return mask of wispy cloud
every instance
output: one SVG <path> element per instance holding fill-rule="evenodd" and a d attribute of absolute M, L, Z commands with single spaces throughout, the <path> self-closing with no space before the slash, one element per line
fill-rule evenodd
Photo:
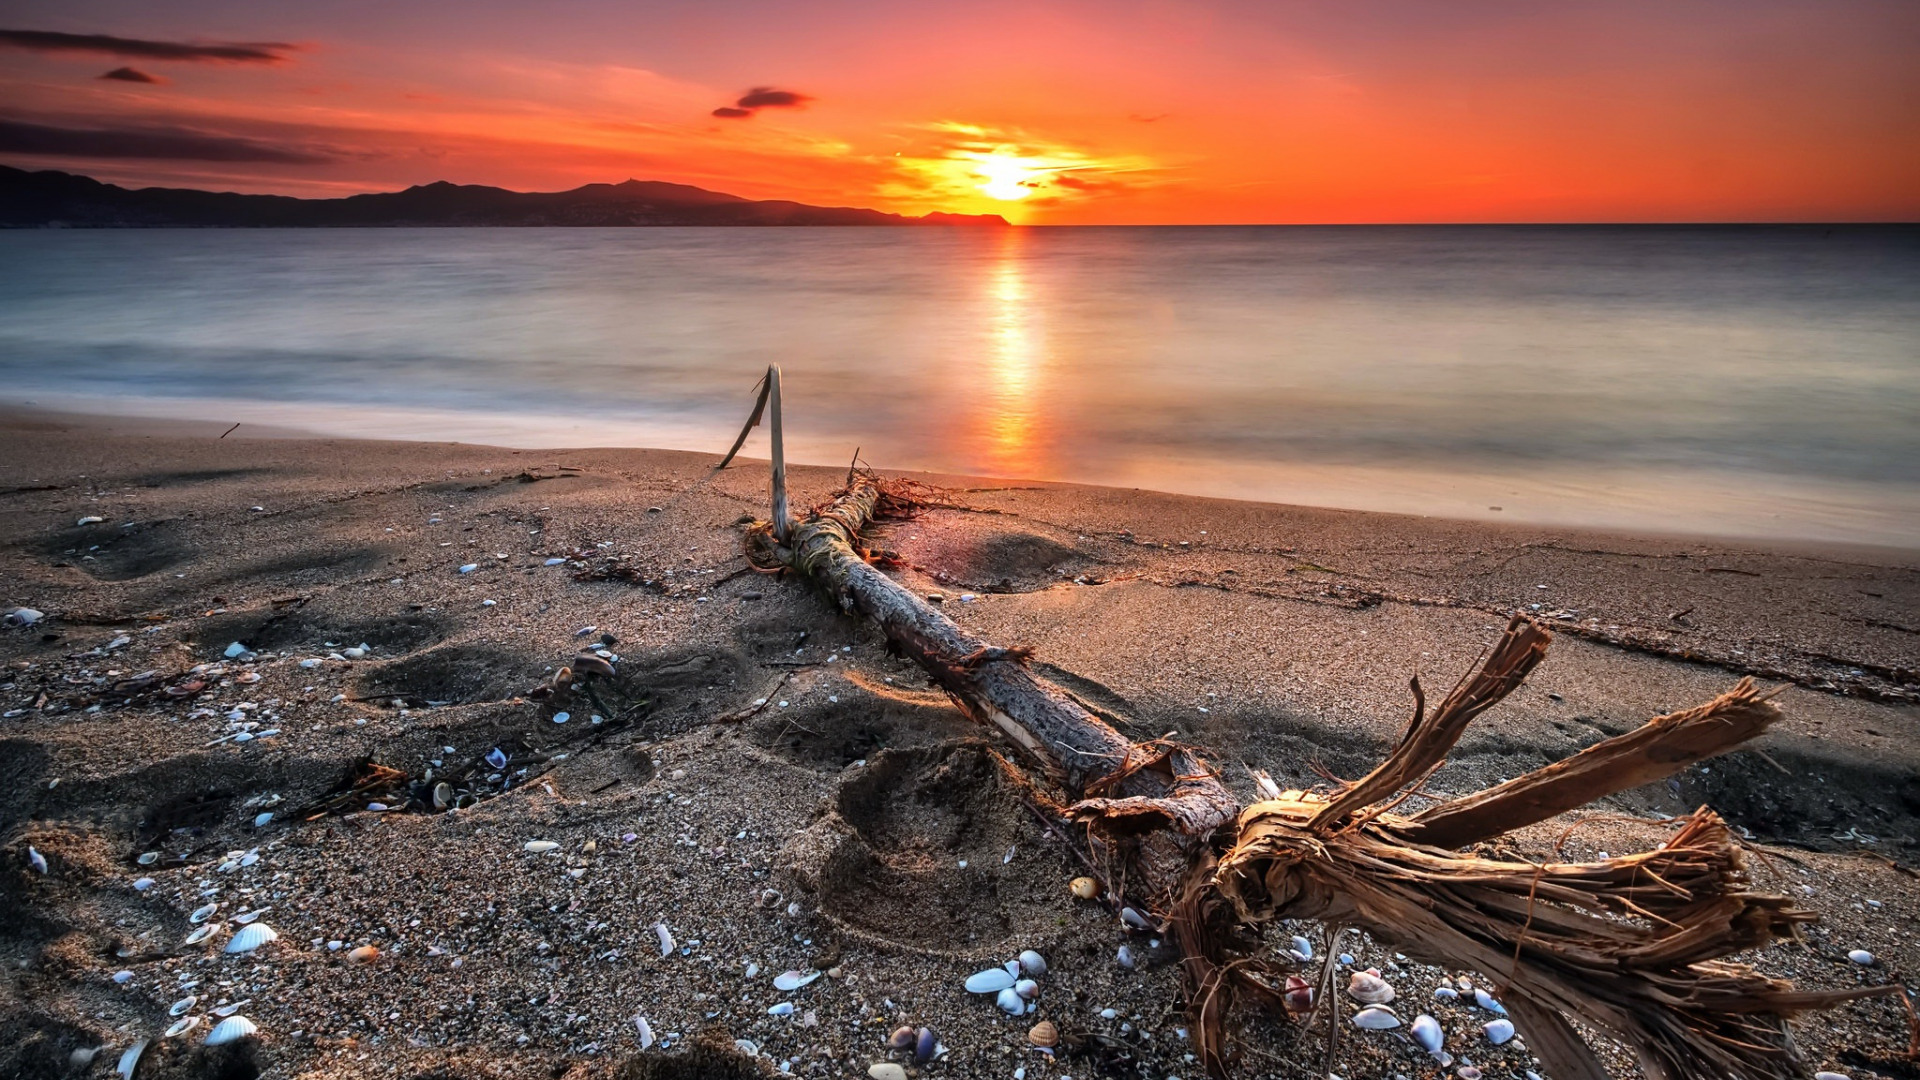
<path fill-rule="evenodd" d="M 169 128 L 73 128 L 0 120 L 0 153 L 72 158 L 173 160 L 235 163 L 242 162 L 310 165 L 331 163 L 335 158 L 307 147 L 279 145 L 241 137 Z"/>
<path fill-rule="evenodd" d="M 813 100 L 811 96 L 793 91 L 764 86 L 753 88 L 738 98 L 733 106 L 725 106 L 712 110 L 711 116 L 726 119 L 742 119 L 752 117 L 757 110 L 765 108 L 798 108 Z"/>
<path fill-rule="evenodd" d="M 75 34 L 46 31 L 0 29 L 0 45 L 45 53 L 86 53 L 165 61 L 213 63 L 278 63 L 290 59 L 285 54 L 296 49 L 296 45 L 273 42 L 235 43 L 194 43 L 125 38 L 102 34 Z"/>
<path fill-rule="evenodd" d="M 158 84 L 165 81 L 161 78 L 128 66 L 124 66 L 109 71 L 98 76 L 99 79 L 147 84 Z"/>

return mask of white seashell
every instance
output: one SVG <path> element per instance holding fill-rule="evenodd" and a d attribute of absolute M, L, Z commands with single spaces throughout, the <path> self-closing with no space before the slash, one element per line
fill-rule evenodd
<path fill-rule="evenodd" d="M 1043 956 L 1034 950 L 1025 950 L 1020 953 L 1018 961 L 1023 971 L 1031 976 L 1041 976 L 1046 974 L 1047 966 Z"/>
<path fill-rule="evenodd" d="M 1009 986 L 999 991 L 996 997 L 996 1005 L 1003 1011 L 1012 1015 L 1020 1015 L 1024 1013 L 1027 1007 L 1026 1000 L 1020 996 L 1016 990 Z"/>
<path fill-rule="evenodd" d="M 774 977 L 774 987 L 781 992 L 789 992 L 806 986 L 820 977 L 820 972 L 803 973 L 797 970 L 791 970 Z"/>
<path fill-rule="evenodd" d="M 176 1022 L 167 1028 L 163 1034 L 163 1038 L 174 1038 L 189 1032 L 201 1022 L 201 1017 L 195 1016 L 190 1016 Z"/>
<path fill-rule="evenodd" d="M 1016 978 L 1003 968 L 992 968 L 980 971 L 968 977 L 965 982 L 965 988 L 968 992 L 978 994 L 993 994 L 1012 987 Z"/>
<path fill-rule="evenodd" d="M 198 944 L 209 939 L 224 926 L 220 923 L 208 923 L 199 927 L 188 935 L 185 940 L 185 944 L 190 945 Z"/>
<path fill-rule="evenodd" d="M 645 1050 L 650 1048 L 656 1040 L 650 1025 L 643 1015 L 634 1015 L 633 1020 L 637 1033 L 641 1049 Z"/>
<path fill-rule="evenodd" d="M 1121 967 L 1131 970 L 1135 967 L 1135 959 L 1129 946 L 1123 945 L 1117 949 L 1116 960 Z"/>
<path fill-rule="evenodd" d="M 651 926 L 656 935 L 660 949 L 660 953 L 663 958 L 669 956 L 676 946 L 675 940 L 665 922 L 657 922 Z"/>
<path fill-rule="evenodd" d="M 454 799 L 453 789 L 450 784 L 443 781 L 436 783 L 432 791 L 432 802 L 435 809 L 444 810 L 452 806 Z"/>
<path fill-rule="evenodd" d="M 122 970 L 114 973 L 111 978 L 114 983 L 123 985 L 133 979 L 133 973 L 129 970 Z"/>
<path fill-rule="evenodd" d="M 210 1031 L 203 1043 L 208 1046 L 216 1046 L 236 1042 L 257 1034 L 258 1028 L 256 1024 L 245 1016 L 236 1015 L 223 1020 Z"/>
<path fill-rule="evenodd" d="M 1373 971 L 1353 972 L 1347 992 L 1355 999 L 1367 1004 L 1383 1004 L 1394 1000 L 1396 994 L 1392 986 Z"/>
<path fill-rule="evenodd" d="M 243 643 L 233 642 L 224 650 L 224 656 L 230 659 L 237 658 L 250 651 Z"/>
<path fill-rule="evenodd" d="M 160 853 L 151 851 L 143 853 L 137 857 L 136 862 L 142 866 L 148 866 L 153 865 L 158 862 L 161 857 Z"/>
<path fill-rule="evenodd" d="M 1489 1041 L 1495 1045 L 1502 1045 L 1513 1038 L 1515 1031 L 1514 1026 L 1510 1020 L 1502 1018 L 1490 1022 L 1483 1027 Z"/>
<path fill-rule="evenodd" d="M 1311 941 L 1303 936 L 1294 936 L 1291 940 L 1288 952 L 1297 962 L 1304 963 L 1310 961 L 1314 955 L 1314 951 Z"/>
<path fill-rule="evenodd" d="M 263 922 L 255 922 L 244 926 L 233 936 L 226 946 L 224 951 L 230 954 L 249 953 L 276 939 L 280 936 L 273 928 Z"/>
<path fill-rule="evenodd" d="M 1475 988 L 1474 993 L 1476 1004 L 1483 1009 L 1503 1016 L 1507 1014 L 1503 1006 L 1483 989 Z"/>
<path fill-rule="evenodd" d="M 484 756 L 487 763 L 493 768 L 497 770 L 506 768 L 510 757 L 497 747 L 492 749 Z"/>
<path fill-rule="evenodd" d="M 476 563 L 462 564 L 458 569 L 459 574 L 468 574 L 478 569 L 479 564 Z"/>
<path fill-rule="evenodd" d="M 190 995 L 173 1003 L 168 1011 L 170 1016 L 177 1017 L 189 1012 L 197 1003 L 197 996 Z"/>
<path fill-rule="evenodd" d="M 218 909 L 218 903 L 211 903 L 194 911 L 189 917 L 191 923 L 196 925 L 206 922 Z"/>
<path fill-rule="evenodd" d="M 78 518 L 77 526 L 84 526 L 89 524 L 100 523 L 105 520 L 102 516 L 89 515 Z"/>
<path fill-rule="evenodd" d="M 253 823 L 254 828 L 261 829 L 270 824 L 274 817 L 274 813 L 266 812 L 256 816 Z"/>
<path fill-rule="evenodd" d="M 4 618 L 5 625 L 20 627 L 31 626 L 45 617 L 44 612 L 31 608 L 21 607 L 10 611 Z"/>
<path fill-rule="evenodd" d="M 1013 990 L 1022 998 L 1030 1001 L 1037 998 L 1040 989 L 1038 983 L 1031 979 L 1021 979 L 1014 984 Z"/>
<path fill-rule="evenodd" d="M 1012 960 L 1004 963 L 1002 967 L 1017 980 L 1021 976 L 1022 972 L 1021 966 L 1017 960 Z"/>
<path fill-rule="evenodd" d="M 210 1010 L 213 1015 L 224 1018 L 234 1015 L 241 1008 L 250 1003 L 251 999 L 244 1000 L 215 1008 Z"/>
<path fill-rule="evenodd" d="M 1444 1032 L 1439 1023 L 1433 1016 L 1421 1014 L 1416 1017 L 1409 1031 L 1418 1045 L 1430 1054 L 1438 1054 L 1444 1043 Z"/>
<path fill-rule="evenodd" d="M 1120 911 L 1120 918 L 1127 925 L 1133 928 L 1144 930 L 1151 929 L 1151 923 L 1140 913 L 1131 907 L 1123 907 Z"/>
<path fill-rule="evenodd" d="M 32 868 L 42 874 L 49 874 L 49 866 L 44 856 L 33 847 L 28 846 L 28 860 Z"/>
<path fill-rule="evenodd" d="M 149 1040 L 142 1039 L 122 1053 L 116 1066 L 116 1073 L 125 1080 L 132 1080 L 137 1070 L 143 1056 L 149 1045 Z"/>
<path fill-rule="evenodd" d="M 1872 966 L 1875 962 L 1874 954 L 1866 950 L 1857 949 L 1847 952 L 1848 959 L 1854 963 L 1863 966 Z"/>
<path fill-rule="evenodd" d="M 243 926 L 253 923 L 271 909 L 264 908 L 236 914 L 233 921 Z"/>
<path fill-rule="evenodd" d="M 550 853 L 559 849 L 561 844 L 551 841 L 530 841 L 525 843 L 524 849 L 527 853 L 538 854 Z"/>
<path fill-rule="evenodd" d="M 570 712 L 561 711 L 555 713 L 552 718 L 552 722 L 559 724 L 566 724 L 570 719 Z"/>
<path fill-rule="evenodd" d="M 1458 992 L 1451 987 L 1445 986 L 1435 988 L 1434 997 L 1441 1000 L 1452 1001 L 1457 1000 L 1459 996 Z"/>
<path fill-rule="evenodd" d="M 1401 1022 L 1393 1010 L 1380 1006 L 1370 1006 L 1357 1013 L 1352 1019 L 1352 1023 L 1357 1027 L 1368 1030 L 1389 1030 L 1400 1026 Z"/>
<path fill-rule="evenodd" d="M 1849 1074 L 1827 1071 L 1819 1071 L 1814 1074 L 1814 1080 L 1852 1080 Z"/>
<path fill-rule="evenodd" d="M 132 882 L 132 887 L 139 892 L 143 892 L 151 888 L 156 884 L 155 880 L 150 877 L 142 877 Z"/>
<path fill-rule="evenodd" d="M 791 1016 L 795 1010 L 795 1006 L 790 1002 L 781 1002 L 769 1008 L 768 1011 L 769 1015 L 778 1016 Z"/>

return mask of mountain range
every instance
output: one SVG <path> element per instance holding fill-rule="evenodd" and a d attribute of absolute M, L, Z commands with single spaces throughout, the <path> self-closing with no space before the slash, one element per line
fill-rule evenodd
<path fill-rule="evenodd" d="M 564 192 L 518 192 L 495 187 L 437 182 L 394 192 L 319 199 L 168 188 L 129 189 L 60 171 L 28 171 L 0 165 L 0 227 L 434 227 L 809 226 L 1008 225 L 1001 216 L 931 213 L 919 218 L 854 207 L 823 207 L 782 200 L 755 200 L 681 184 L 630 179 L 617 184 L 589 184 Z"/>

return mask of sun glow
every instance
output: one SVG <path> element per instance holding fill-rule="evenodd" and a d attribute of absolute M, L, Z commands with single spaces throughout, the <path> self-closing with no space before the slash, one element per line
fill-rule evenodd
<path fill-rule="evenodd" d="M 1034 193 L 1040 181 L 1049 170 L 1036 168 L 1037 160 L 1000 152 L 988 154 L 973 153 L 974 173 L 985 181 L 976 185 L 977 189 L 991 198 L 1006 201 L 1025 199 Z"/>

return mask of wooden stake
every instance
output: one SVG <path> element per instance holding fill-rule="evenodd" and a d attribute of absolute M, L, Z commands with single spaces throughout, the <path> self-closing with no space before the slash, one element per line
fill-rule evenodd
<path fill-rule="evenodd" d="M 771 417 L 770 425 L 772 466 L 771 478 L 772 498 L 772 523 L 775 538 L 782 543 L 787 542 L 791 525 L 787 498 L 782 426 L 780 369 L 778 365 L 770 365 L 767 376 Z"/>

